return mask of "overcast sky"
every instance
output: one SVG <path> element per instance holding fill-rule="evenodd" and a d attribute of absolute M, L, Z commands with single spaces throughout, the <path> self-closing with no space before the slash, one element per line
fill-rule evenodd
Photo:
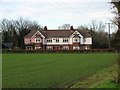
<path fill-rule="evenodd" d="M 0 19 L 2 20 L 3 18 L 12 19 L 18 19 L 19 17 L 23 17 L 32 20 L 37 21 L 40 25 L 45 26 L 45 25 L 48 26 L 49 29 L 55 29 L 64 24 L 70 24 L 74 26 L 75 28 L 78 26 L 84 25 L 88 25 L 91 21 L 92 20 L 103 21 L 103 23 L 111 22 L 110 21 L 110 20 L 114 15 L 110 12 L 113 11 L 109 8 L 111 7 L 109 3 L 107 3 L 111 1 L 112 0 L 0 0 Z"/>

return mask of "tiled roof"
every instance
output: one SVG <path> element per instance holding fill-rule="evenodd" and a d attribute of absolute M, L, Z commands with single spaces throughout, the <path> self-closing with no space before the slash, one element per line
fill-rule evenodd
<path fill-rule="evenodd" d="M 24 38 L 29 38 L 33 36 L 33 35 L 38 31 L 34 29 L 30 31 L 31 32 L 27 34 Z"/>
<path fill-rule="evenodd" d="M 46 37 L 70 37 L 68 36 L 72 35 L 73 31 L 69 30 L 48 30 L 44 33 L 46 33 Z"/>
<path fill-rule="evenodd" d="M 24 37 L 26 38 L 30 38 L 38 31 L 40 31 L 45 37 L 49 38 L 56 37 L 60 37 L 58 38 L 63 37 L 70 37 L 74 32 L 74 31 L 78 30 L 76 31 L 80 31 L 78 32 L 82 34 L 80 35 L 83 35 L 83 37 L 91 37 L 91 36 L 88 32 L 84 30 L 79 30 L 76 29 L 72 30 L 33 30 L 28 34 Z"/>
<path fill-rule="evenodd" d="M 91 34 L 90 36 L 89 31 L 85 30 L 78 30 L 79 34 L 80 32 L 82 36 L 85 37 L 91 37 Z"/>

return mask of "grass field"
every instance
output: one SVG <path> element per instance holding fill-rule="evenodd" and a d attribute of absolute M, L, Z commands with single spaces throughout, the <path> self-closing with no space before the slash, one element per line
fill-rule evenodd
<path fill-rule="evenodd" d="M 60 54 L 56 53 L 58 54 L 3 54 L 2 56 L 3 60 L 2 64 L 3 74 L 3 88 L 40 88 L 59 87 L 63 87 L 68 86 L 68 87 L 72 85 L 78 81 L 82 80 L 114 64 L 117 63 L 117 54 L 113 53 L 102 53 L 84 54 Z"/>
<path fill-rule="evenodd" d="M 72 85 L 71 88 L 118 88 L 117 79 L 118 81 L 118 65 L 116 64 L 114 65 L 113 65 L 109 67 L 99 71 L 96 73 L 86 78 L 81 81 L 81 80 Z"/>

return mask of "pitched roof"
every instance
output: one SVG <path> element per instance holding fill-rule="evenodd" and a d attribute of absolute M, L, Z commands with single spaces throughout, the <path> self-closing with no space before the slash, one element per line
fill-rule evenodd
<path fill-rule="evenodd" d="M 31 30 L 31 32 L 24 37 L 26 38 L 30 38 L 38 31 L 40 31 L 45 37 L 49 38 L 56 37 L 60 38 L 61 37 L 70 37 L 74 32 L 74 31 L 78 30 L 76 31 L 80 31 L 78 32 L 82 34 L 80 35 L 83 35 L 83 37 L 91 37 L 91 36 L 88 32 L 84 30 L 79 30 L 75 29 L 73 30 Z"/>
<path fill-rule="evenodd" d="M 80 32 L 82 36 L 85 37 L 91 37 L 90 33 L 88 32 L 90 31 L 84 30 L 78 30 L 79 34 Z"/>
<path fill-rule="evenodd" d="M 29 38 L 33 36 L 37 31 L 38 30 L 34 29 L 30 31 L 31 32 L 27 34 L 24 38 Z"/>
<path fill-rule="evenodd" d="M 55 37 L 70 37 L 68 36 L 72 35 L 73 31 L 69 30 L 48 30 L 44 33 L 46 33 L 46 37 L 50 37 L 48 38 Z"/>

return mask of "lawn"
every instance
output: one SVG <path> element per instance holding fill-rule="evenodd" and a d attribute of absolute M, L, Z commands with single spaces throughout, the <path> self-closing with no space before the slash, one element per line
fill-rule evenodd
<path fill-rule="evenodd" d="M 3 82 L 2 80 L 3 88 L 41 88 L 60 87 L 69 86 L 75 83 L 76 82 L 84 79 L 116 63 L 117 63 L 117 54 L 113 53 L 101 53 L 81 54 L 77 53 L 71 54 L 65 54 L 59 53 L 61 54 L 56 53 L 58 54 L 3 54 L 2 57 L 2 65 L 3 73 L 2 71 L 3 77 Z"/>

